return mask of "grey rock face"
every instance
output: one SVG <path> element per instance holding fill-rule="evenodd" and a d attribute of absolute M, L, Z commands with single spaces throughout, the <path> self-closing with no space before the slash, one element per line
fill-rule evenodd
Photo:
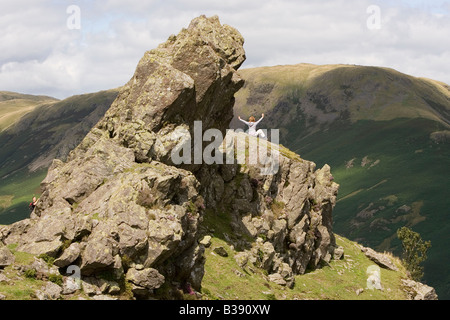
<path fill-rule="evenodd" d="M 260 146 L 267 144 L 268 155 L 277 148 L 279 168 L 269 175 L 261 174 L 262 164 L 250 161 L 250 153 L 244 165 L 238 163 L 213 167 L 203 167 L 198 175 L 207 208 L 214 207 L 216 212 L 228 212 L 231 216 L 232 224 L 235 234 L 246 234 L 255 240 L 244 247 L 250 247 L 245 254 L 241 253 L 235 257 L 240 265 L 251 263 L 265 269 L 276 279 L 283 275 L 283 281 L 276 281 L 293 286 L 294 275 L 305 273 L 307 268 L 316 268 L 323 262 L 330 262 L 337 248 L 332 228 L 332 211 L 335 205 L 339 185 L 334 182 L 328 164 L 317 171 L 314 163 L 302 159 L 297 155 L 284 148 L 242 133 L 229 132 L 225 140 L 242 139 Z M 234 177 L 229 180 L 229 172 L 233 172 Z M 234 247 L 239 247 L 240 243 L 232 243 Z M 225 155 L 228 150 L 223 150 Z"/>
<path fill-rule="evenodd" d="M 10 265 L 14 263 L 15 259 L 14 255 L 11 252 L 6 246 L 2 246 L 0 242 L 0 268 L 3 268 Z"/>
<path fill-rule="evenodd" d="M 329 165 L 317 170 L 315 165 L 280 146 L 279 169 L 269 175 L 262 174 L 259 166 L 251 163 L 174 165 L 171 153 L 189 134 L 193 136 L 194 121 L 202 121 L 202 133 L 211 128 L 217 129 L 224 134 L 233 116 L 234 95 L 244 84 L 236 71 L 245 59 L 242 36 L 234 28 L 220 24 L 218 17 L 207 18 L 203 16 L 192 21 L 189 27 L 156 48 L 145 53 L 131 79 L 122 89 L 112 106 L 76 149 L 70 153 L 66 162 L 55 160 L 42 184 L 42 197 L 31 219 L 1 230 L 1 240 L 5 243 L 18 243 L 18 250 L 52 256 L 59 268 L 74 264 L 80 268 L 82 278 L 95 284 L 98 275 L 110 274 L 118 281 L 124 278 L 133 285 L 132 290 L 136 297 L 146 297 L 167 282 L 189 283 L 198 290 L 202 282 L 205 244 L 200 241 L 204 235 L 199 232 L 203 217 L 208 210 L 220 210 L 230 215 L 236 234 L 246 234 L 254 239 L 247 247 L 241 263 L 252 263 L 267 270 L 273 281 L 289 286 L 293 285 L 294 275 L 304 273 L 307 267 L 316 268 L 322 261 L 329 262 L 334 253 L 335 241 L 332 231 L 332 211 L 339 186 L 332 181 Z M 273 148 L 278 147 L 262 140 L 255 143 Z M 232 139 L 242 136 L 252 141 L 257 138 L 230 134 Z M 105 290 L 94 289 L 94 294 L 104 294 Z M 229 155 L 226 150 L 219 157 Z"/>
<path fill-rule="evenodd" d="M 384 268 L 386 268 L 394 271 L 398 271 L 398 269 L 389 257 L 383 254 L 377 252 L 370 248 L 362 247 L 360 251 L 364 252 L 367 257 L 373 261 L 378 265 Z"/>
<path fill-rule="evenodd" d="M 55 264 L 62 268 L 74 263 L 80 267 L 82 277 L 91 277 L 107 272 L 119 278 L 125 274 L 128 280 L 136 286 L 134 292 L 141 296 L 143 290 L 153 291 L 167 281 L 188 282 L 197 287 L 201 284 L 204 247 L 198 244 L 197 231 L 204 209 L 197 204 L 203 203 L 199 190 L 199 183 L 193 173 L 199 166 L 180 168 L 171 165 L 171 152 L 197 120 L 202 121 L 203 129 L 216 128 L 224 132 L 233 115 L 234 94 L 244 83 L 236 72 L 245 59 L 242 36 L 234 28 L 221 24 L 217 17 L 208 18 L 201 16 L 191 22 L 189 27 L 156 48 L 146 53 L 139 63 L 134 75 L 122 89 L 114 103 L 99 122 L 69 155 L 66 162 L 55 160 L 42 184 L 42 197 L 31 219 L 1 230 L 1 239 L 5 243 L 18 243 L 17 249 L 38 255 L 45 254 L 56 258 Z M 145 267 L 141 271 L 134 269 L 137 264 Z"/>
<path fill-rule="evenodd" d="M 405 286 L 405 290 L 408 294 L 411 300 L 438 300 L 438 297 L 436 293 L 434 288 L 431 287 L 421 283 L 411 280 L 402 280 L 403 285 Z"/>

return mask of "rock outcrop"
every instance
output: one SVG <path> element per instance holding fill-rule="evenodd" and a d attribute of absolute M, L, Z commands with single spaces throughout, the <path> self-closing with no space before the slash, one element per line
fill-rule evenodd
<path fill-rule="evenodd" d="M 18 243 L 17 250 L 55 257 L 59 267 L 63 268 L 70 264 L 78 265 L 83 277 L 92 277 L 101 272 L 111 272 L 117 279 L 126 278 L 139 288 L 132 289 L 139 295 L 151 293 L 165 282 L 161 279 L 190 283 L 198 289 L 201 279 L 202 247 L 197 244 L 197 232 L 202 210 L 202 198 L 199 192 L 200 185 L 193 173 L 198 165 L 191 167 L 191 172 L 171 165 L 171 151 L 192 127 L 195 120 L 202 121 L 203 129 L 216 128 L 224 132 L 233 115 L 234 93 L 242 87 L 243 82 L 236 71 L 245 59 L 242 36 L 232 27 L 221 25 L 217 17 L 209 18 L 202 16 L 191 22 L 190 26 L 155 49 L 146 53 L 139 63 L 132 79 L 125 85 L 104 117 L 89 133 L 76 149 L 71 152 L 66 162 L 54 160 L 42 185 L 42 195 L 39 203 L 29 220 L 22 221 L 3 230 L 1 239 L 5 244 Z M 143 274 L 154 277 L 155 281 L 137 281 Z M 144 269 L 135 271 L 137 265 L 142 265 Z"/>
<path fill-rule="evenodd" d="M 12 264 L 13 262 L 14 264 L 15 259 L 14 255 L 4 246 L 3 246 L 0 241 L 0 268 L 3 268 Z"/>
<path fill-rule="evenodd" d="M 274 282 L 292 286 L 295 276 L 331 260 L 336 246 L 332 230 L 332 210 L 335 204 L 338 185 L 333 182 L 329 165 L 316 171 L 316 165 L 281 147 L 243 134 L 228 133 L 227 138 L 248 138 L 250 143 L 268 146 L 270 157 L 277 148 L 278 169 L 271 174 L 262 174 L 259 165 L 250 163 L 208 164 L 199 162 L 176 164 L 172 159 L 172 152 L 196 135 L 194 121 L 202 121 L 202 134 L 209 129 L 216 129 L 224 135 L 233 116 L 234 95 L 244 84 L 236 71 L 245 60 L 242 36 L 232 27 L 221 25 L 218 18 L 202 16 L 193 20 L 189 27 L 156 48 L 146 53 L 139 63 L 133 77 L 122 89 L 117 98 L 105 115 L 64 162 L 54 160 L 42 185 L 42 196 L 31 218 L 0 229 L 0 243 L 18 245 L 17 250 L 55 258 L 55 265 L 63 272 L 69 266 L 79 267 L 85 291 L 95 295 L 118 293 L 117 284 L 126 280 L 136 298 L 148 298 L 164 285 L 171 286 L 176 283 L 199 290 L 203 276 L 205 242 L 200 241 L 209 231 L 201 226 L 205 214 L 224 214 L 230 217 L 234 236 L 230 240 L 240 252 L 242 263 L 253 263 L 267 270 Z M 90 290 L 106 274 L 115 281 L 111 284 L 104 282 Z M 230 151 L 225 149 L 217 158 L 226 159 Z M 190 146 L 190 151 L 198 151 L 196 142 Z M 204 148 L 202 139 L 200 153 Z"/>
<path fill-rule="evenodd" d="M 436 293 L 435 289 L 427 285 L 411 280 L 407 279 L 409 280 L 402 280 L 402 284 L 404 285 L 404 289 L 407 293 L 409 295 L 409 299 L 412 300 L 438 300 L 438 297 Z"/>
<path fill-rule="evenodd" d="M 381 267 L 385 268 L 390 270 L 397 271 L 399 270 L 393 262 L 387 255 L 380 253 L 379 253 L 372 249 L 361 246 L 361 251 L 371 260 Z"/>
<path fill-rule="evenodd" d="M 229 235 L 229 242 L 239 251 L 237 259 L 240 266 L 251 263 L 268 271 L 276 279 L 282 278 L 286 285 L 293 286 L 294 275 L 304 274 L 308 268 L 315 269 L 323 263 L 328 263 L 334 256 L 334 252 L 337 247 L 332 228 L 332 211 L 335 205 L 339 185 L 334 182 L 328 164 L 318 170 L 313 162 L 307 161 L 280 145 L 275 145 L 267 141 L 252 137 L 244 133 L 235 133 L 230 131 L 224 141 L 234 141 L 234 146 L 239 146 L 238 139 L 257 146 L 268 153 L 260 152 L 259 159 L 251 159 L 252 155 L 247 151 L 246 163 L 217 166 L 203 166 L 198 176 L 207 208 L 214 208 L 213 214 L 230 214 L 232 231 L 237 238 Z M 270 174 L 266 174 L 265 158 L 276 157 L 277 169 Z M 234 149 L 224 148 L 224 157 Z M 234 152 L 239 152 L 235 147 Z"/>

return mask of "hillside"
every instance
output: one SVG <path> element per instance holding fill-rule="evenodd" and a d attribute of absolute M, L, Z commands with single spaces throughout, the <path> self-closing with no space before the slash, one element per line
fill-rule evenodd
<path fill-rule="evenodd" d="M 17 93 L 5 91 L 0 91 L 0 132 L 1 132 L 12 125 L 20 119 L 24 115 L 30 112 L 40 105 L 45 104 L 52 103 L 57 101 L 57 99 L 45 96 L 37 96 Z"/>
<path fill-rule="evenodd" d="M 450 126 L 450 87 L 446 84 L 433 80 L 409 76 L 388 68 L 347 65 L 323 65 L 300 64 L 292 65 L 246 69 L 240 71 L 247 83 L 236 97 L 236 110 L 244 114 L 270 112 L 272 117 L 278 116 L 278 122 L 282 127 L 292 124 L 288 117 L 292 115 L 296 118 L 305 117 L 308 132 L 313 132 L 319 129 L 321 124 L 334 122 L 339 119 L 349 120 L 353 123 L 360 120 L 386 121 L 402 118 L 423 118 L 436 121 L 446 127 Z M 285 108 L 292 105 L 297 108 Z"/>
<path fill-rule="evenodd" d="M 118 89 L 89 94 L 74 96 L 61 101 L 50 101 L 36 106 L 23 100 L 24 108 L 33 110 L 18 120 L 7 129 L 0 133 L 0 179 L 0 224 L 9 224 L 29 217 L 28 205 L 34 195 L 40 195 L 39 184 L 44 178 L 53 159 L 57 158 L 64 160 L 68 154 L 82 139 L 104 114 L 117 95 Z M 16 97 L 22 97 L 22 95 L 10 93 L 9 96 Z"/>
<path fill-rule="evenodd" d="M 405 300 L 412 299 L 411 290 L 401 281 L 409 278 L 398 258 L 387 255 L 400 270 L 396 271 L 381 267 L 381 274 L 382 290 L 374 290 L 368 287 L 368 268 L 375 265 L 374 261 L 368 258 L 361 250 L 362 245 L 335 234 L 337 245 L 343 248 L 344 255 L 339 259 L 330 262 L 315 270 L 310 270 L 303 275 L 295 276 L 295 284 L 291 289 L 282 284 L 271 281 L 266 271 L 260 268 L 257 263 L 242 265 L 239 259 L 240 253 L 229 238 L 233 236 L 233 231 L 226 216 L 210 215 L 205 218 L 205 226 L 211 236 L 211 240 L 206 252 L 205 275 L 201 292 L 202 299 L 213 300 L 217 299 L 222 300 Z M 218 255 L 215 248 L 224 248 L 227 256 Z"/>
<path fill-rule="evenodd" d="M 361 252 L 360 245 L 336 235 L 338 245 L 344 249 L 345 254 L 342 259 L 331 261 L 329 265 L 295 278 L 295 287 L 291 288 L 270 281 L 266 271 L 254 265 L 240 266 L 235 258 L 239 254 L 223 237 L 224 232 L 229 232 L 229 225 L 223 223 L 220 228 L 215 227 L 215 231 L 208 247 L 205 252 L 205 274 L 202 289 L 193 296 L 180 289 L 177 293 L 177 299 L 194 300 L 375 300 L 406 300 L 414 298 L 416 292 L 407 287 L 402 280 L 408 278 L 399 261 L 394 258 L 395 265 L 399 267 L 401 271 L 393 271 L 381 267 L 381 276 L 382 290 L 372 289 L 367 286 L 367 271 L 369 267 L 374 266 L 374 262 L 367 257 Z M 3 281 L 0 273 L 0 300 L 25 300 L 48 299 L 73 300 L 79 299 L 88 300 L 109 298 L 105 295 L 95 295 L 92 286 L 85 284 L 84 290 L 76 290 L 77 286 L 68 277 L 50 276 L 50 271 L 57 272 L 51 259 L 46 258 L 47 262 L 33 255 L 17 251 L 14 245 L 9 247 L 14 257 L 15 262 L 3 269 Z M 157 294 L 160 299 L 172 298 L 166 288 L 157 289 Z M 129 291 L 123 290 L 121 294 L 109 299 L 129 299 Z M 213 251 L 219 247 L 225 248 L 228 257 L 220 256 Z M 110 288 L 106 275 L 103 283 L 106 293 Z M 59 291 L 58 284 L 63 286 L 64 291 Z M 53 294 L 50 288 L 58 289 Z M 210 224 L 215 219 L 209 219 Z"/>
<path fill-rule="evenodd" d="M 236 96 L 235 115 L 231 125 L 234 129 L 242 126 L 235 117 L 259 116 L 262 112 L 266 114 L 265 120 L 260 124 L 260 128 L 279 128 L 281 132 L 280 142 L 304 157 L 321 164 L 328 163 L 333 169 L 333 174 L 341 186 L 337 205 L 334 212 L 334 226 L 337 233 L 381 251 L 392 251 L 399 256 L 400 248 L 395 233 L 398 228 L 405 225 L 420 233 L 424 239 L 431 240 L 432 244 L 425 267 L 425 282 L 436 287 L 440 297 L 445 299 L 450 297 L 449 249 L 447 245 L 450 228 L 448 223 L 450 202 L 448 190 L 448 177 L 450 173 L 449 123 L 450 117 L 450 93 L 448 85 L 431 80 L 412 77 L 390 69 L 373 67 L 338 65 L 319 66 L 306 64 L 248 69 L 240 71 L 247 84 Z"/>

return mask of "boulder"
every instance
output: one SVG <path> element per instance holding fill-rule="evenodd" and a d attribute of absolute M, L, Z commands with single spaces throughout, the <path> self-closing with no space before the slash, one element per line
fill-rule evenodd
<path fill-rule="evenodd" d="M 36 297 L 40 300 L 56 300 L 60 298 L 61 297 L 62 289 L 60 286 L 54 283 L 50 282 L 46 282 L 44 286 L 39 290 L 36 293 Z"/>
<path fill-rule="evenodd" d="M 64 252 L 59 258 L 54 261 L 54 265 L 61 268 L 66 267 L 70 265 L 80 256 L 81 250 L 81 245 L 78 243 L 72 243 Z"/>
<path fill-rule="evenodd" d="M 211 245 L 211 241 L 212 237 L 208 235 L 206 236 L 204 236 L 202 240 L 198 243 L 204 246 L 205 248 L 209 248 Z"/>
<path fill-rule="evenodd" d="M 246 251 L 242 252 L 239 252 L 234 255 L 234 258 L 240 267 L 244 269 L 249 261 L 251 254 L 250 252 Z"/>
<path fill-rule="evenodd" d="M 398 271 L 399 269 L 387 255 L 380 253 L 379 253 L 372 249 L 371 248 L 361 247 L 361 251 L 371 260 L 373 261 L 381 267 L 389 269 L 389 270 Z"/>
<path fill-rule="evenodd" d="M 102 278 L 90 277 L 82 277 L 81 281 L 78 282 L 76 279 L 74 279 L 67 281 L 67 290 L 77 290 L 81 288 L 83 289 L 83 292 L 90 296 L 96 296 L 105 294 L 112 295 L 116 295 L 120 293 L 120 287 L 118 283 L 114 281 L 110 280 L 106 280 Z M 66 290 L 66 283 L 64 287 Z"/>
<path fill-rule="evenodd" d="M 62 294 L 65 295 L 69 295 L 74 293 L 81 289 L 81 281 L 72 277 L 65 277 L 62 289 Z"/>
<path fill-rule="evenodd" d="M 224 247 L 222 246 L 220 246 L 215 248 L 214 247 L 213 251 L 220 256 L 224 257 L 228 257 L 228 253 Z"/>
<path fill-rule="evenodd" d="M 334 251 L 333 255 L 333 259 L 338 260 L 340 260 L 344 258 L 344 248 L 341 246 L 339 246 L 335 248 Z"/>
<path fill-rule="evenodd" d="M 282 276 L 279 273 L 269 274 L 269 279 L 270 281 L 282 286 L 286 286 L 287 283 Z"/>
<path fill-rule="evenodd" d="M 7 247 L 0 244 L 0 268 L 3 268 L 8 266 L 14 263 L 15 259 L 15 257 Z"/>
<path fill-rule="evenodd" d="M 414 300 L 438 300 L 438 297 L 436 293 L 434 288 L 431 287 L 413 280 L 402 280 L 402 282 L 405 287 L 406 291 L 411 299 Z"/>
<path fill-rule="evenodd" d="M 25 252 L 39 256 L 40 255 L 45 255 L 55 257 L 58 253 L 63 244 L 59 236 L 51 241 L 33 242 L 31 238 L 26 239 L 22 239 L 22 242 L 17 249 L 18 251 Z"/>
<path fill-rule="evenodd" d="M 83 275 L 89 275 L 93 274 L 98 270 L 103 270 L 107 269 L 113 265 L 115 261 L 113 253 L 112 245 L 108 239 L 103 238 L 99 237 L 94 237 L 88 242 L 87 242 L 84 250 L 81 256 L 81 264 L 80 268 Z"/>
<path fill-rule="evenodd" d="M 158 289 L 165 282 L 165 278 L 155 269 L 151 268 L 147 268 L 142 270 L 138 270 L 134 268 L 130 268 L 126 275 L 126 279 L 138 288 L 143 289 L 151 290 Z"/>

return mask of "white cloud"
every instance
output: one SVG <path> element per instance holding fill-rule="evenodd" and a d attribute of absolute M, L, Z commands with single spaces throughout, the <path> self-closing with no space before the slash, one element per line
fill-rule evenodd
<path fill-rule="evenodd" d="M 319 64 L 338 63 L 387 66 L 416 76 L 423 76 L 450 83 L 450 46 L 448 40 L 450 36 L 450 6 L 446 1 L 425 2 L 351 0 L 298 1 L 288 0 L 213 1 L 209 0 L 144 1 L 130 0 L 125 2 L 116 0 L 98 1 L 70 1 L 81 8 L 81 30 L 69 30 L 66 25 L 68 2 L 47 0 L 16 0 L 3 5 L 0 17 L 0 44 L 0 89 L 38 94 L 46 94 L 62 98 L 70 95 L 117 87 L 127 82 L 145 51 L 154 48 L 171 34 L 176 34 L 200 13 L 209 16 L 217 14 L 222 22 L 236 27 L 246 39 L 247 61 L 243 67 L 299 63 L 303 62 Z M 370 5 L 378 5 L 381 13 L 381 29 L 369 30 L 366 23 L 369 15 L 366 11 Z"/>

